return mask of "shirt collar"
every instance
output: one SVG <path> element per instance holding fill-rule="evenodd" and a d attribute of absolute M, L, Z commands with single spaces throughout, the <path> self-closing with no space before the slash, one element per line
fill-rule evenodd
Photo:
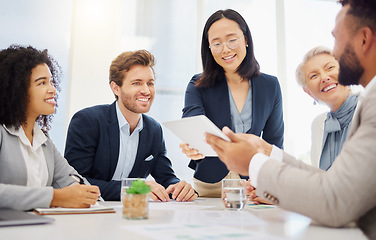
<path fill-rule="evenodd" d="M 120 129 L 126 127 L 128 134 L 129 132 L 129 124 L 122 113 L 118 105 L 118 101 L 115 105 L 116 105 L 116 112 L 118 120 L 119 128 Z M 141 116 L 136 127 L 134 131 L 140 132 L 143 128 L 143 119 L 142 114 Z"/>
<path fill-rule="evenodd" d="M 14 126 L 12 126 L 8 128 L 4 125 L 3 126 L 9 133 L 13 135 L 18 137 L 24 145 L 29 146 L 35 149 L 36 149 L 43 144 L 48 140 L 46 136 L 42 131 L 36 122 L 34 123 L 33 132 L 34 133 L 33 140 L 33 146 L 31 146 L 31 144 L 29 140 L 26 136 L 22 127 L 21 125 L 17 130 L 16 130 Z"/>
<path fill-rule="evenodd" d="M 360 95 L 362 99 L 365 97 L 373 86 L 376 85 L 376 74 L 373 78 L 364 89 L 364 91 L 362 91 L 361 95 Z"/>

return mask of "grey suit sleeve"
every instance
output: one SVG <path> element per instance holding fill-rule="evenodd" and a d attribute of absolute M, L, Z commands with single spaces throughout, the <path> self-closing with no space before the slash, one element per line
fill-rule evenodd
<path fill-rule="evenodd" d="M 49 139 L 43 147 L 43 151 L 45 155 L 49 175 L 48 182 L 46 187 L 31 187 L 25 186 L 27 181 L 25 173 L 26 169 L 22 168 L 24 160 L 18 146 L 18 140 L 0 131 L 0 148 L 2 153 L 0 158 L 2 169 L 0 169 L 1 178 L 0 189 L 0 207 L 17 209 L 22 210 L 28 210 L 39 207 L 49 207 L 53 196 L 53 188 L 62 188 L 75 182 L 69 177 L 69 173 L 76 173 L 76 172 L 59 153 L 51 141 Z M 11 174 L 4 174 L 9 172 Z"/>
<path fill-rule="evenodd" d="M 272 160 L 267 161 L 260 170 L 258 177 L 258 183 L 257 194 L 264 197 L 268 194 L 279 200 L 279 205 L 283 208 L 303 214 L 326 226 L 338 227 L 357 220 L 376 206 L 376 180 L 375 176 L 376 162 L 376 121 L 375 123 L 376 115 L 376 93 L 363 101 L 359 109 L 359 124 L 352 129 L 340 153 L 331 168 L 327 172 L 316 169 L 301 162 L 299 163 L 292 157 L 288 154 L 284 154 L 283 162 L 279 162 Z"/>
<path fill-rule="evenodd" d="M 0 184 L 0 208 L 9 208 L 21 210 L 28 210 L 39 207 L 49 207 L 53 196 L 53 187 L 38 187 L 40 188 L 23 186 L 4 184 Z"/>

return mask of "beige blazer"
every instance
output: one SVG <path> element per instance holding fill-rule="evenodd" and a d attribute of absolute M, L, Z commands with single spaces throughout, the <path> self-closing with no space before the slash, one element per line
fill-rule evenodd
<path fill-rule="evenodd" d="M 305 215 L 324 225 L 335 227 L 339 227 L 356 220 L 359 227 L 371 238 L 376 238 L 376 121 L 376 85 L 373 85 L 365 97 L 358 106 L 354 115 L 352 125 L 349 131 L 347 140 L 332 166 L 328 171 L 324 171 L 297 160 L 284 152 L 283 162 L 270 160 L 265 163 L 260 170 L 258 178 L 257 194 L 275 202 L 285 209 L 297 212 Z"/>

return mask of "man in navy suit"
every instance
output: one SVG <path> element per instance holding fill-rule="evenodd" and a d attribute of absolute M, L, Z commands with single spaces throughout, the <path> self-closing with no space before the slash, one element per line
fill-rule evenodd
<path fill-rule="evenodd" d="M 130 52 L 125 52 L 119 55 L 111 64 L 109 82 L 116 99 L 111 105 L 101 105 L 83 109 L 75 114 L 70 123 L 67 135 L 65 153 L 65 157 L 72 166 L 92 184 L 97 185 L 100 189 L 102 196 L 105 200 L 120 200 L 121 179 L 127 177 L 146 178 L 150 173 L 156 181 L 146 181 L 152 192 L 151 197 L 156 201 L 169 201 L 169 193 L 178 201 L 193 201 L 197 196 L 191 185 L 178 179 L 175 175 L 170 162 L 166 155 L 166 150 L 162 130 L 160 124 L 150 117 L 143 114 L 150 110 L 155 94 L 154 81 L 155 83 L 154 64 L 154 56 L 145 50 Z"/>

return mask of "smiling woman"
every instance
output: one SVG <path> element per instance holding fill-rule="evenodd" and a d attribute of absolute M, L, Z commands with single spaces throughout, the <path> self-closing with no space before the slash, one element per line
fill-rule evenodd
<path fill-rule="evenodd" d="M 352 119 L 358 100 L 358 95 L 351 95 L 351 90 L 346 86 L 338 84 L 339 64 L 332 54 L 330 49 L 323 47 L 315 47 L 308 52 L 304 57 L 303 62 L 297 67 L 296 74 L 298 84 L 302 87 L 305 92 L 317 101 L 326 105 L 330 108 L 330 112 L 322 114 L 315 118 L 312 124 L 312 135 L 311 158 L 312 164 L 324 170 L 328 170 L 334 161 L 335 157 L 338 155 L 347 136 L 347 132 L 351 124 Z"/>
<path fill-rule="evenodd" d="M 225 126 L 230 127 L 235 133 L 251 133 L 261 137 L 266 141 L 283 149 L 284 126 L 282 108 L 282 97 L 279 83 L 277 78 L 260 72 L 260 67 L 255 57 L 251 32 L 243 17 L 237 12 L 231 9 L 217 11 L 210 16 L 204 27 L 201 45 L 201 53 L 203 69 L 203 73 L 193 76 L 187 87 L 185 97 L 185 105 L 183 109 L 183 117 L 206 115 L 215 125 L 221 129 Z M 192 159 L 188 167 L 195 170 L 193 182 L 195 190 L 203 197 L 221 197 L 221 181 L 226 178 L 248 178 L 229 171 L 218 157 L 206 157 L 182 142 L 180 146 L 188 157 Z"/>
<path fill-rule="evenodd" d="M 51 76 L 52 76 L 48 66 L 44 63 L 38 65 L 31 70 L 30 80 L 29 95 L 29 104 L 27 114 L 27 122 L 32 123 L 41 115 L 45 115 L 45 116 L 53 114 L 55 110 L 56 101 L 55 100 L 56 90 L 53 84 Z M 32 136 L 28 139 L 32 142 Z"/>
<path fill-rule="evenodd" d="M 52 119 L 52 115 L 55 111 L 55 101 L 57 98 L 57 92 L 59 91 L 60 71 L 59 65 L 47 54 L 47 50 L 38 52 L 34 48 L 30 47 L 11 46 L 1 52 L 2 57 L 1 60 L 2 67 L 1 84 L 1 92 L 0 102 L 2 109 L 0 116 L 1 122 L 7 126 L 14 126 L 17 128 L 28 123 L 31 125 L 36 121 L 43 130 L 48 131 Z M 46 105 L 45 99 L 53 98 L 53 104 Z M 41 108 L 37 105 L 43 103 Z M 49 106 L 48 110 L 42 108 Z"/>
<path fill-rule="evenodd" d="M 88 207 L 96 202 L 100 190 L 95 186 L 87 186 L 77 185 L 71 186 L 74 182 L 68 174 L 78 174 L 57 151 L 54 145 L 47 135 L 52 114 L 54 113 L 56 104 L 55 99 L 58 86 L 60 73 L 58 64 L 47 54 L 47 50 L 40 51 L 32 47 L 11 46 L 0 52 L 0 174 L 0 208 L 10 208 L 26 210 L 39 207 Z"/>

